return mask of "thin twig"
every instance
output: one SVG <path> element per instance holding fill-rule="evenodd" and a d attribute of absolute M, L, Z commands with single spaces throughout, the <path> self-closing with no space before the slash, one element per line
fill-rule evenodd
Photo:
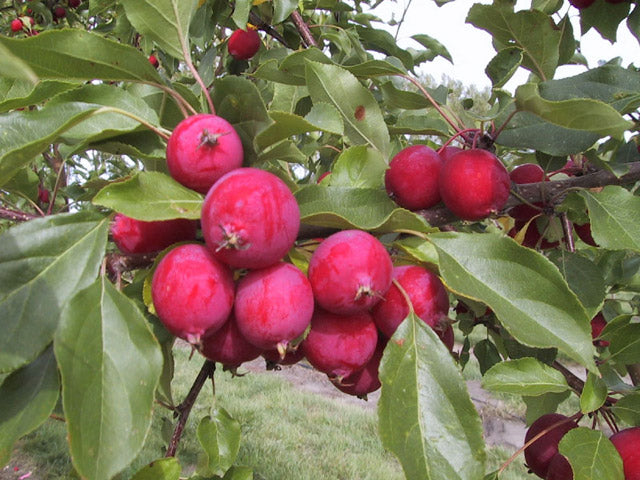
<path fill-rule="evenodd" d="M 563 228 L 563 231 L 568 251 L 575 254 L 575 245 L 573 237 L 573 227 L 571 221 L 570 221 L 566 212 L 561 212 L 561 220 Z"/>
<path fill-rule="evenodd" d="M 184 401 L 179 405 L 175 409 L 178 416 L 178 422 L 175 427 L 168 447 L 166 452 L 165 457 L 174 457 L 176 453 L 185 425 L 191 410 L 199 394 L 207 379 L 213 376 L 215 369 L 215 363 L 207 359 L 204 363 Z"/>
<path fill-rule="evenodd" d="M 21 211 L 9 209 L 8 208 L 0 207 L 0 218 L 3 219 L 12 221 L 17 222 L 23 222 L 31 220 L 35 218 L 39 218 L 39 216 L 37 215 Z"/>
<path fill-rule="evenodd" d="M 461 132 L 462 129 L 449 117 L 428 92 L 418 81 L 409 75 L 400 74 L 398 75 L 408 80 L 416 86 L 432 105 L 443 118 L 455 131 L 457 133 Z"/>
<path fill-rule="evenodd" d="M 249 17 L 249 22 L 275 39 L 287 48 L 291 48 L 288 44 L 285 38 L 276 30 L 272 26 L 266 22 L 254 12 L 250 10 Z"/>

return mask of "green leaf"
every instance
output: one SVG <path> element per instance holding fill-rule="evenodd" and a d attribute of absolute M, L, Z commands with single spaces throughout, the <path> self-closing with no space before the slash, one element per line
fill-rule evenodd
<path fill-rule="evenodd" d="M 182 45 L 189 46 L 189 25 L 197 7 L 197 0 L 120 0 L 124 7 L 127 18 L 138 32 L 152 40 L 165 52 L 177 59 L 184 59 Z M 187 54 L 190 54 L 187 47 Z"/>
<path fill-rule="evenodd" d="M 198 474 L 217 474 L 221 475 L 232 466 L 237 456 L 240 444 L 241 430 L 240 423 L 231 417 L 227 411 L 221 408 L 217 408 L 211 413 L 213 415 L 204 417 L 200 422 L 197 429 L 197 434 L 198 440 L 205 451 L 205 460 L 198 466 Z"/>
<path fill-rule="evenodd" d="M 61 30 L 47 30 L 38 35 L 22 39 L 16 39 L 0 36 L 0 46 L 4 46 L 25 63 L 42 79 L 58 79 L 63 81 L 76 80 L 90 81 L 96 79 L 115 81 L 135 81 L 161 83 L 160 76 L 144 54 L 134 47 L 108 39 L 104 36 L 79 29 L 65 29 Z"/>
<path fill-rule="evenodd" d="M 179 480 L 181 472 L 181 467 L 179 461 L 174 457 L 170 457 L 168 458 L 162 458 L 154 461 L 137 472 L 130 480 Z"/>
<path fill-rule="evenodd" d="M 566 391 L 569 387 L 563 375 L 557 370 L 544 364 L 535 358 L 528 357 L 501 362 L 491 367 L 483 377 L 482 382 L 483 388 L 490 391 L 519 394 L 529 396 L 535 396 L 547 393 L 558 393 Z"/>
<path fill-rule="evenodd" d="M 232 16 L 232 18 L 236 26 L 241 29 L 246 29 L 247 27 L 248 19 L 252 3 L 252 0 L 237 0 L 235 3 L 235 7 Z"/>
<path fill-rule="evenodd" d="M 596 370 L 593 358 L 595 353 L 590 332 L 590 318 L 555 266 L 538 252 L 519 245 L 510 238 L 491 234 L 471 234 L 447 232 L 430 235 L 430 239 L 436 246 L 440 260 L 440 271 L 447 286 L 456 293 L 481 301 L 490 307 L 507 330 L 519 341 L 529 346 L 542 348 L 555 347 L 592 371 Z"/>
<path fill-rule="evenodd" d="M 94 85 L 90 84 L 58 95 L 47 104 L 45 109 L 52 108 L 56 106 L 75 103 L 86 104 L 88 108 L 95 107 L 113 107 L 116 111 L 106 111 L 99 115 L 94 115 L 65 131 L 61 136 L 60 141 L 69 144 L 85 143 L 93 141 L 98 141 L 132 131 L 143 127 L 138 121 L 127 116 L 134 115 L 153 125 L 157 125 L 159 121 L 156 112 L 149 107 L 143 100 L 132 95 L 125 90 L 108 85 Z"/>
<path fill-rule="evenodd" d="M 430 135 L 447 136 L 450 128 L 447 123 L 437 111 L 430 110 L 426 113 L 418 114 L 411 112 L 402 112 L 394 125 L 389 126 L 389 133 L 393 135 Z"/>
<path fill-rule="evenodd" d="M 325 131 L 337 134 L 342 136 L 343 130 L 343 126 L 342 119 L 339 112 L 331 105 L 321 103 L 314 106 L 307 116 L 304 118 L 292 113 L 273 111 L 270 112 L 270 116 L 274 123 L 258 134 L 255 140 L 256 144 L 261 150 L 282 140 L 295 135 L 300 135 L 314 131 Z"/>
<path fill-rule="evenodd" d="M 552 124 L 529 112 L 517 112 L 509 121 L 507 126 L 499 135 L 497 143 L 506 147 L 531 149 L 554 156 L 565 156 L 586 151 L 599 139 L 599 135 L 586 131 L 573 130 Z M 501 117 L 496 120 L 496 124 L 503 122 L 511 112 L 508 108 Z M 558 142 L 559 137 L 562 141 Z"/>
<path fill-rule="evenodd" d="M 253 477 L 253 472 L 251 468 L 244 466 L 232 466 L 225 474 L 222 480 L 253 480 L 254 476 Z"/>
<path fill-rule="evenodd" d="M 640 363 L 640 323 L 632 322 L 630 317 L 626 317 L 609 323 L 601 335 L 602 338 L 610 342 L 608 349 L 610 354 L 610 360 L 614 360 L 622 365 Z"/>
<path fill-rule="evenodd" d="M 23 61 L 20 57 L 12 53 L 11 50 L 0 42 L 0 77 L 27 81 L 35 86 L 38 82 L 40 80 L 27 63 Z"/>
<path fill-rule="evenodd" d="M 607 386 L 601 378 L 592 372 L 589 372 L 582 392 L 580 396 L 580 403 L 581 411 L 585 414 L 593 412 L 600 408 L 605 402 L 607 395 Z"/>
<path fill-rule="evenodd" d="M 592 235 L 596 243 L 601 247 L 613 250 L 631 249 L 636 251 L 640 251 L 640 199 L 622 187 L 610 185 L 605 187 L 601 192 L 581 191 L 580 195 L 586 200 L 590 219 Z"/>
<path fill-rule="evenodd" d="M 594 262 L 579 253 L 572 253 L 565 250 L 559 250 L 552 252 L 549 256 L 550 260 L 557 266 L 571 289 L 578 297 L 590 318 L 594 317 L 601 309 L 606 295 L 606 285 L 600 269 Z"/>
<path fill-rule="evenodd" d="M 393 75 L 402 75 L 406 74 L 406 71 L 394 65 L 387 61 L 381 60 L 370 60 L 368 61 L 354 65 L 344 65 L 343 67 L 357 77 L 364 77 L 368 78 L 380 76 Z"/>
<path fill-rule="evenodd" d="M 377 151 L 365 146 L 356 146 L 343 151 L 336 160 L 332 168 L 331 175 L 328 180 L 330 186 L 350 187 L 361 188 L 382 188 L 384 185 L 384 178 L 385 172 L 388 166 L 381 154 Z"/>
<path fill-rule="evenodd" d="M 389 133 L 385 124 L 380 107 L 370 91 L 359 82 L 355 76 L 340 67 L 308 61 L 306 71 L 307 85 L 311 96 L 314 103 L 328 103 L 337 108 L 343 119 L 345 127 L 345 132 L 350 141 L 355 144 L 367 144 L 378 150 L 386 157 L 389 153 Z"/>
<path fill-rule="evenodd" d="M 635 38 L 640 42 L 640 7 L 637 5 L 635 5 L 632 10 L 627 19 L 627 25 L 628 29 Z"/>
<path fill-rule="evenodd" d="M 538 76 L 542 80 L 552 79 L 559 60 L 559 46 L 561 39 L 561 32 L 556 29 L 552 19 L 546 14 L 538 10 L 522 10 L 517 12 L 495 5 L 487 5 L 475 4 L 470 9 L 466 21 L 492 34 L 494 41 L 521 49 L 523 55 L 522 66 Z"/>
<path fill-rule="evenodd" d="M 8 462 L 13 449 L 13 445 L 16 440 L 33 430 L 47 419 L 57 403 L 59 395 L 59 382 L 56 362 L 52 348 L 48 348 L 33 362 L 15 371 L 4 380 L 0 387 L 0 468 Z"/>
<path fill-rule="evenodd" d="M 602 137 L 610 135 L 619 137 L 633 126 L 632 122 L 626 120 L 612 107 L 600 101 L 591 99 L 572 99 L 556 101 L 549 101 L 541 96 L 536 84 L 528 83 L 516 88 L 516 105 L 519 110 L 530 112 L 553 124 L 569 129 L 587 131 L 597 134 Z"/>
<path fill-rule="evenodd" d="M 436 39 L 425 34 L 417 34 L 410 37 L 425 47 L 430 54 L 430 60 L 438 56 L 440 56 L 448 60 L 453 63 L 452 57 L 447 48 Z"/>
<path fill-rule="evenodd" d="M 559 452 L 567 458 L 572 467 L 575 480 L 619 480 L 624 478 L 622 461 L 616 449 L 609 439 L 601 431 L 583 427 L 578 427 L 567 432 L 559 442 Z"/>
<path fill-rule="evenodd" d="M 438 257 L 436 249 L 432 243 L 417 236 L 408 236 L 394 241 L 393 246 L 398 248 L 406 253 L 419 262 L 430 264 L 437 266 L 438 262 Z"/>
<path fill-rule="evenodd" d="M 93 199 L 94 204 L 103 206 L 137 219 L 146 221 L 163 220 L 178 218 L 199 219 L 203 199 L 202 195 L 181 185 L 168 175 L 158 172 L 140 172 L 128 180 L 113 183 L 102 189 Z"/>
<path fill-rule="evenodd" d="M 485 376 L 485 373 L 495 365 L 500 363 L 502 359 L 497 348 L 494 343 L 487 339 L 483 339 L 474 345 L 473 352 L 478 361 L 481 375 Z"/>
<path fill-rule="evenodd" d="M 308 60 L 325 64 L 334 64 L 319 48 L 312 47 L 299 51 L 293 53 L 284 58 L 279 65 L 276 59 L 268 60 L 260 65 L 253 75 L 258 78 L 284 84 L 302 86 L 306 86 L 305 71 L 306 62 Z"/>
<path fill-rule="evenodd" d="M 542 415 L 556 412 L 559 405 L 568 398 L 569 398 L 572 392 L 569 389 L 561 393 L 549 393 L 536 396 L 522 396 L 523 400 L 527 407 L 526 414 L 526 425 L 530 425 Z"/>
<path fill-rule="evenodd" d="M 282 22 L 289 17 L 289 16 L 298 6 L 298 0 L 274 0 L 274 12 L 273 23 L 277 24 Z"/>
<path fill-rule="evenodd" d="M 622 420 L 629 425 L 640 425 L 640 391 L 629 393 L 617 401 L 612 408 L 613 412 Z"/>
<path fill-rule="evenodd" d="M 35 359 L 51 341 L 58 324 L 60 313 L 68 299 L 77 291 L 89 285 L 96 277 L 106 248 L 108 219 L 91 213 L 56 215 L 34 220 L 12 227 L 0 236 L 0 329 L 3 333 L 0 337 L 0 372 L 8 372 L 16 369 Z"/>
<path fill-rule="evenodd" d="M 502 87 L 515 73 L 520 66 L 523 60 L 523 54 L 522 49 L 515 47 L 508 47 L 499 51 L 487 65 L 485 72 L 492 82 L 494 88 Z"/>
<path fill-rule="evenodd" d="M 390 33 L 385 30 L 371 28 L 357 25 L 356 28 L 359 40 L 366 50 L 371 50 L 382 53 L 388 56 L 397 57 L 402 63 L 405 68 L 409 70 L 413 69 L 414 65 L 414 61 L 412 55 L 407 51 L 399 47 L 394 37 Z"/>
<path fill-rule="evenodd" d="M 285 140 L 260 153 L 256 160 L 260 163 L 266 163 L 271 161 L 295 163 L 300 164 L 307 164 L 308 159 L 293 142 L 289 140 Z"/>
<path fill-rule="evenodd" d="M 79 86 L 76 83 L 47 80 L 41 81 L 35 86 L 28 82 L 3 78 L 0 81 L 0 112 L 3 112 L 38 104 L 55 96 L 60 93 Z"/>
<path fill-rule="evenodd" d="M 411 230 L 425 233 L 431 230 L 424 219 L 415 213 L 397 207 L 384 191 L 379 189 L 338 187 L 327 187 L 320 185 L 309 185 L 302 188 L 295 193 L 300 209 L 301 221 L 306 224 L 333 228 L 346 229 L 353 228 L 382 233 L 403 230 Z"/>
<path fill-rule="evenodd" d="M 88 118 L 100 113 L 102 109 L 107 108 L 77 103 L 66 103 L 44 108 L 40 110 L 23 112 L 12 112 L 0 116 L 0 129 L 3 133 L 0 137 L 0 187 L 4 184 L 37 155 L 57 139 L 59 135 Z"/>
<path fill-rule="evenodd" d="M 166 145 L 162 143 L 159 137 L 153 132 L 147 130 L 145 131 L 137 131 L 116 136 L 96 143 L 92 143 L 90 147 L 103 152 L 111 153 L 115 155 L 128 155 L 141 161 L 144 163 L 146 170 L 157 171 L 168 173 L 166 161 Z"/>
<path fill-rule="evenodd" d="M 162 356 L 157 342 L 151 332 L 144 317 L 134 302 L 120 292 L 104 277 L 100 277 L 92 285 L 76 294 L 61 314 L 60 325 L 55 337 L 54 348 L 61 372 L 63 403 L 73 464 L 80 475 L 96 480 L 108 480 L 124 468 L 136 457 L 142 446 L 150 426 L 154 395 L 162 365 Z"/>
<path fill-rule="evenodd" d="M 612 4 L 603 0 L 597 0 L 587 8 L 580 10 L 580 31 L 585 34 L 593 27 L 600 33 L 602 37 L 608 40 L 612 43 L 616 41 L 618 27 L 629 13 L 630 4 L 627 2 Z"/>
<path fill-rule="evenodd" d="M 378 405 L 379 432 L 384 447 L 398 456 L 407 479 L 449 480 L 460 479 L 476 480 L 484 475 L 485 451 L 480 418 L 471 401 L 463 378 L 450 353 L 432 329 L 411 313 L 401 324 L 387 345 L 380 367 L 382 390 Z"/>

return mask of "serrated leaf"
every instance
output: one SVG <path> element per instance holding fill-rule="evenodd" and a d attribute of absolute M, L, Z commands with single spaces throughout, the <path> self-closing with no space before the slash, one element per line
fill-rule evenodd
<path fill-rule="evenodd" d="M 475 4 L 470 9 L 466 21 L 492 34 L 495 40 L 506 46 L 510 45 L 520 48 L 523 53 L 522 66 L 538 76 L 542 80 L 552 79 L 559 60 L 559 46 L 561 38 L 561 32 L 556 29 L 552 19 L 544 13 L 538 10 L 522 10 L 517 12 L 495 5 L 487 5 Z"/>
<path fill-rule="evenodd" d="M 613 250 L 631 249 L 636 251 L 640 250 L 640 199 L 622 187 L 610 185 L 605 187 L 600 193 L 588 191 L 579 192 L 581 196 L 586 200 L 590 219 L 592 235 L 596 243 L 601 247 Z"/>
<path fill-rule="evenodd" d="M 272 111 L 269 114 L 274 123 L 259 133 L 256 137 L 255 141 L 258 148 L 262 150 L 269 146 L 294 135 L 299 135 L 314 131 L 324 131 L 337 134 L 342 136 L 343 130 L 343 126 L 342 119 L 339 112 L 331 105 L 321 103 L 314 106 L 307 116 L 303 118 L 292 113 Z"/>
<path fill-rule="evenodd" d="M 76 83 L 47 80 L 41 81 L 35 86 L 28 82 L 4 78 L 0 80 L 0 112 L 21 108 L 37 104 L 49 99 L 60 93 L 78 86 Z"/>
<path fill-rule="evenodd" d="M 12 53 L 10 49 L 6 46 L 0 43 L 0 77 L 15 79 L 26 81 L 34 85 L 38 84 L 39 78 L 27 63 L 23 61 L 20 57 Z"/>
<path fill-rule="evenodd" d="M 240 423 L 229 415 L 227 411 L 220 408 L 215 408 L 211 416 L 207 416 L 201 419 L 197 429 L 197 437 L 206 454 L 206 460 L 198 466 L 198 473 L 203 474 L 217 474 L 222 475 L 232 466 L 239 451 L 241 432 Z"/>
<path fill-rule="evenodd" d="M 485 72 L 492 82 L 494 88 L 502 87 L 515 73 L 520 66 L 523 60 L 523 53 L 521 49 L 517 47 L 509 47 L 501 50 L 497 53 L 487 65 Z"/>
<path fill-rule="evenodd" d="M 614 4 L 601 0 L 597 0 L 592 3 L 588 9 L 584 9 L 580 11 L 580 30 L 584 36 L 592 27 L 596 29 L 602 37 L 608 40 L 612 43 L 616 41 L 618 27 L 622 21 L 626 18 L 629 13 L 630 3 L 624 2 Z"/>
<path fill-rule="evenodd" d="M 583 307 L 553 264 L 538 252 L 519 245 L 510 238 L 491 234 L 472 234 L 447 232 L 429 235 L 438 250 L 440 270 L 446 285 L 456 293 L 481 301 L 490 307 L 507 330 L 519 341 L 527 346 L 543 348 L 555 347 L 592 371 L 596 370 L 593 358 L 595 353 L 590 332 L 590 320 Z"/>
<path fill-rule="evenodd" d="M 25 63 L 42 79 L 58 79 L 66 82 L 71 79 L 88 81 L 96 79 L 115 81 L 133 81 L 161 83 L 160 76 L 144 54 L 134 47 L 111 40 L 101 35 L 78 29 L 64 29 L 60 30 L 48 30 L 24 39 L 16 39 L 0 36 L 0 43 Z"/>
<path fill-rule="evenodd" d="M 381 84 L 379 87 L 382 92 L 385 99 L 385 104 L 393 108 L 407 109 L 416 110 L 434 107 L 425 96 L 415 92 L 397 89 L 390 80 Z M 426 89 L 431 96 L 438 104 L 443 105 L 447 103 L 448 88 L 441 86 L 435 89 Z"/>
<path fill-rule="evenodd" d="M 548 122 L 568 129 L 585 131 L 597 134 L 602 137 L 607 136 L 620 136 L 632 127 L 632 122 L 625 120 L 614 108 L 607 104 L 597 100 L 587 98 L 552 101 L 546 99 L 541 96 L 536 84 L 528 83 L 516 88 L 516 106 L 521 111 L 527 111 L 536 115 Z"/>
<path fill-rule="evenodd" d="M 432 243 L 422 238 L 415 236 L 406 236 L 395 241 L 393 245 L 406 253 L 416 260 L 416 261 L 428 264 L 437 265 L 438 261 L 437 251 Z"/>
<path fill-rule="evenodd" d="M 640 42 L 640 7 L 637 5 L 635 5 L 632 10 L 627 19 L 627 25 L 628 29 L 638 42 Z"/>
<path fill-rule="evenodd" d="M 344 65 L 344 68 L 357 77 L 364 77 L 368 78 L 380 76 L 393 75 L 403 75 L 407 73 L 405 70 L 394 65 L 387 61 L 381 60 L 370 60 L 368 61 L 354 65 Z"/>
<path fill-rule="evenodd" d="M 488 339 L 483 339 L 474 345 L 473 351 L 474 355 L 478 361 L 481 375 L 485 376 L 485 373 L 495 365 L 501 362 L 502 358 L 495 344 Z"/>
<path fill-rule="evenodd" d="M 15 371 L 4 380 L 0 386 L 0 469 L 8 462 L 13 449 L 13 445 L 16 440 L 33 430 L 47 419 L 57 403 L 59 395 L 59 382 L 56 362 L 52 348 L 47 348 L 35 361 Z"/>
<path fill-rule="evenodd" d="M 434 38 L 428 35 L 424 34 L 417 34 L 410 37 L 423 46 L 431 53 L 432 57 L 440 56 L 446 59 L 453 64 L 452 56 L 444 45 Z"/>
<path fill-rule="evenodd" d="M 322 102 L 332 104 L 340 113 L 344 122 L 346 135 L 353 144 L 367 144 L 378 150 L 386 157 L 389 152 L 389 133 L 385 124 L 379 105 L 369 90 L 360 83 L 355 76 L 340 67 L 308 61 L 306 71 L 307 85 L 312 99 L 314 103 Z"/>
<path fill-rule="evenodd" d="M 606 385 L 602 379 L 592 372 L 589 372 L 582 392 L 580 396 L 580 403 L 581 411 L 585 414 L 593 412 L 600 408 L 604 403 L 606 399 L 608 390 Z"/>
<path fill-rule="evenodd" d="M 575 480 L 619 480 L 624 478 L 622 461 L 615 447 L 601 431 L 583 427 L 578 427 L 567 432 L 559 442 L 559 452 L 567 458 L 572 467 Z"/>
<path fill-rule="evenodd" d="M 381 154 L 377 150 L 364 146 L 356 146 L 343 151 L 338 157 L 333 165 L 328 185 L 333 186 L 363 188 L 382 188 L 384 185 L 384 175 L 388 166 Z"/>
<path fill-rule="evenodd" d="M 136 457 L 142 446 L 150 426 L 154 395 L 162 365 L 162 357 L 159 347 L 138 307 L 104 277 L 100 277 L 92 285 L 76 294 L 62 312 L 59 328 L 55 335 L 54 348 L 62 379 L 63 404 L 70 442 L 70 449 L 74 466 L 81 475 L 96 480 L 108 480 L 124 468 Z"/>
<path fill-rule="evenodd" d="M 372 50 L 390 56 L 398 58 L 406 69 L 411 70 L 414 66 L 414 61 L 412 55 L 407 51 L 399 47 L 394 37 L 387 30 L 375 29 L 370 27 L 357 25 L 356 29 L 359 40 L 366 50 Z"/>
<path fill-rule="evenodd" d="M 282 22 L 289 17 L 290 14 L 297 8 L 298 4 L 298 0 L 274 0 L 274 14 L 273 23 L 277 24 Z"/>
<path fill-rule="evenodd" d="M 594 262 L 578 253 L 572 253 L 565 250 L 558 250 L 550 254 L 549 257 L 559 269 L 571 289 L 578 297 L 590 318 L 594 317 L 601 309 L 606 295 L 606 285 L 600 269 Z"/>
<path fill-rule="evenodd" d="M 484 475 L 485 449 L 480 418 L 471 401 L 463 378 L 449 351 L 442 343 L 432 329 L 411 313 L 398 328 L 386 347 L 380 368 L 382 390 L 378 405 L 378 416 L 380 437 L 384 446 L 398 457 L 408 479 L 448 480 L 461 479 L 476 480 Z"/>
<path fill-rule="evenodd" d="M 621 322 L 610 322 L 600 336 L 609 342 L 609 348 L 610 360 L 614 360 L 622 365 L 640 363 L 640 323 L 636 323 L 621 319 Z"/>
<path fill-rule="evenodd" d="M 158 172 L 140 172 L 133 177 L 127 180 L 110 184 L 101 190 L 93 199 L 94 204 L 103 206 L 137 219 L 146 221 L 163 220 L 178 218 L 199 219 L 203 199 L 202 195 L 181 185 L 168 175 Z"/>
<path fill-rule="evenodd" d="M 77 291 L 89 285 L 96 277 L 106 248 L 108 219 L 93 213 L 79 213 L 57 215 L 34 220 L 12 227 L 0 236 L 0 329 L 3 333 L 0 337 L 0 372 L 10 372 L 35 359 L 51 341 L 58 324 L 60 313 L 68 299 Z"/>
<path fill-rule="evenodd" d="M 246 29 L 250 10 L 252 5 L 252 0 L 237 0 L 233 11 L 232 18 L 237 28 L 242 29 Z"/>
<path fill-rule="evenodd" d="M 569 387 L 563 375 L 557 370 L 544 364 L 535 358 L 527 357 L 498 363 L 489 369 L 483 377 L 481 386 L 490 391 L 510 393 L 531 396 L 535 396 L 547 393 L 558 393 L 566 391 Z"/>
<path fill-rule="evenodd" d="M 301 222 L 311 225 L 343 229 L 353 228 L 382 233 L 403 230 L 422 232 L 427 232 L 431 230 L 424 219 L 418 215 L 405 209 L 398 208 L 383 190 L 366 188 L 330 187 L 318 185 L 310 185 L 302 188 L 295 193 L 300 208 Z"/>
<path fill-rule="evenodd" d="M 157 459 L 141 469 L 130 479 L 132 480 L 179 480 L 181 472 L 181 467 L 177 458 L 173 457 Z"/>
<path fill-rule="evenodd" d="M 527 407 L 526 414 L 526 425 L 530 425 L 541 416 L 548 413 L 553 413 L 557 411 L 558 406 L 568 398 L 572 393 L 569 389 L 561 393 L 549 393 L 536 396 L 523 396 L 523 400 Z"/>
<path fill-rule="evenodd" d="M 529 112 L 517 112 L 509 121 L 508 125 L 500 134 L 496 142 L 501 145 L 514 148 L 524 148 L 531 149 L 554 156 L 565 156 L 586 151 L 599 139 L 599 135 L 586 131 L 572 130 L 552 124 Z M 511 110 L 507 109 L 496 121 L 496 125 L 504 121 Z"/>
<path fill-rule="evenodd" d="M 640 391 L 626 394 L 625 396 L 621 398 L 613 405 L 612 409 L 616 416 L 617 416 L 629 425 L 640 425 Z"/>
<path fill-rule="evenodd" d="M 427 113 L 418 114 L 411 112 L 402 112 L 394 125 L 390 125 L 388 129 L 390 134 L 395 135 L 430 135 L 447 136 L 450 128 L 447 123 L 437 111 L 430 109 Z"/>
<path fill-rule="evenodd" d="M 130 22 L 139 33 L 153 40 L 163 51 L 177 59 L 184 59 L 182 45 L 189 46 L 189 26 L 192 18 L 197 8 L 197 0 L 121 0 L 127 17 Z M 189 55 L 189 50 L 187 46 L 187 55 Z"/>

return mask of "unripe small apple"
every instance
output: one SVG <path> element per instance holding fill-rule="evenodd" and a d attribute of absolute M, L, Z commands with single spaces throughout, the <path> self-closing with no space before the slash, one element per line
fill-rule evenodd
<path fill-rule="evenodd" d="M 59 6 L 54 7 L 53 12 L 54 17 L 56 17 L 58 19 L 64 18 L 66 15 L 66 9 L 62 6 L 59 5 Z"/>
<path fill-rule="evenodd" d="M 235 59 L 242 60 L 247 60 L 251 58 L 256 54 L 260 47 L 261 43 L 260 37 L 255 29 L 250 28 L 246 30 L 239 29 L 233 32 L 228 41 L 228 51 Z"/>
<path fill-rule="evenodd" d="M 441 197 L 447 208 L 460 218 L 466 220 L 479 220 L 499 211 L 503 208 L 508 199 L 510 190 L 510 177 L 505 167 L 495 155 L 485 150 L 476 149 L 462 151 L 452 156 L 441 168 L 439 180 L 439 186 Z"/>

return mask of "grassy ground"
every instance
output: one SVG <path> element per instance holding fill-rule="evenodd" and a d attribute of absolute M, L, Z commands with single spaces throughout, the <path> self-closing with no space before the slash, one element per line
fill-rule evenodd
<path fill-rule="evenodd" d="M 400 465 L 391 454 L 384 451 L 377 434 L 376 414 L 374 409 L 294 388 L 289 381 L 273 373 L 254 373 L 235 379 L 227 372 L 216 372 L 217 402 L 241 423 L 243 437 L 237 463 L 253 467 L 256 480 L 400 480 L 404 478 Z M 67 456 L 65 424 L 51 420 L 19 442 L 19 451 L 11 464 L 21 466 L 21 472 L 28 468 L 34 472 L 30 480 L 70 478 L 71 464 Z M 209 384 L 198 399 L 184 433 L 178 455 L 184 467 L 184 474 L 190 473 L 196 463 L 200 448 L 195 435 L 197 421 L 209 413 L 212 397 Z M 128 479 L 138 468 L 163 455 L 166 435 L 170 432 L 172 418 L 158 407 L 145 447 L 131 467 L 119 476 L 118 480 Z M 182 399 L 201 365 L 201 360 L 197 355 L 188 363 L 187 352 L 178 350 L 176 376 L 174 383 L 175 398 Z M 517 480 L 529 478 L 520 458 L 500 477 L 505 480 Z M 491 448 L 488 453 L 490 469 L 496 470 L 512 453 L 499 448 Z M 5 476 L 0 471 L 0 479 L 17 477 Z"/>

